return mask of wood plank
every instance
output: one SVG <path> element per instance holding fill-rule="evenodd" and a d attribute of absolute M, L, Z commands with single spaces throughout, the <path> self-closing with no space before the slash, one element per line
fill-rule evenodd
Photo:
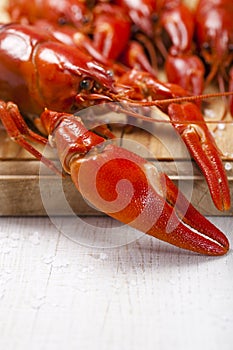
<path fill-rule="evenodd" d="M 78 215 L 100 215 L 100 213 L 88 205 L 74 187 L 68 174 L 62 184 L 60 178 L 53 174 L 25 151 L 9 139 L 2 129 L 0 141 L 0 215 L 16 215 L 39 216 L 48 214 L 53 215 L 70 215 L 70 208 Z M 192 202 L 199 211 L 206 215 L 233 215 L 233 207 L 230 211 L 222 213 L 216 210 L 212 202 L 206 182 L 198 169 L 188 155 L 186 150 L 181 140 L 175 135 L 174 131 L 164 132 L 168 125 L 159 125 L 158 130 L 154 131 L 155 138 L 139 129 L 134 129 L 133 133 L 125 133 L 120 141 L 123 146 L 153 161 L 158 168 L 169 175 Z M 228 151 L 224 159 L 225 167 L 227 171 L 232 198 L 233 198 L 233 160 Z M 60 166 L 52 150 L 48 149 L 46 155 Z M 219 136 L 220 142 L 226 139 L 221 135 L 228 131 L 224 130 L 217 130 L 216 136 Z M 50 198 L 46 197 L 46 202 L 45 204 L 42 197 L 45 193 L 50 193 Z M 224 141 L 224 147 L 231 147 L 231 142 Z M 43 208 L 46 203 L 49 209 Z M 155 161 L 154 154 L 158 155 Z M 229 127 L 231 130 L 232 126 L 230 123 Z M 66 201 L 68 201 L 68 208 Z"/>
<path fill-rule="evenodd" d="M 49 214 L 50 215 L 70 215 L 70 209 L 78 215 L 101 215 L 101 213 L 95 210 L 85 202 L 74 186 L 69 176 L 62 180 L 57 176 L 49 173 L 49 170 L 43 169 L 43 174 L 39 176 L 40 163 L 33 160 L 20 161 L 10 160 L 2 162 L 0 170 L 0 216 L 10 215 L 17 216 L 17 215 L 38 216 Z M 172 162 L 166 161 L 162 161 L 158 163 L 162 170 L 167 173 L 182 191 L 192 202 L 196 208 L 206 215 L 233 215 L 232 207 L 229 212 L 221 213 L 217 211 L 212 203 L 206 183 L 196 166 L 192 163 L 194 172 L 189 174 L 190 163 L 187 167 L 187 162 L 183 161 Z M 233 162 L 226 161 L 225 165 L 232 169 L 228 170 L 231 193 L 233 197 Z M 13 173 L 10 171 L 14 169 Z"/>

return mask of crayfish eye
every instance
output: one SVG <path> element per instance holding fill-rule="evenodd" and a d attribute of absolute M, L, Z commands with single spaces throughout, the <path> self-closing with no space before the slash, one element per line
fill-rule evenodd
<path fill-rule="evenodd" d="M 159 18 L 158 14 L 154 13 L 151 15 L 151 18 L 153 23 L 157 23 L 159 19 Z"/>
<path fill-rule="evenodd" d="M 82 19 L 82 23 L 83 25 L 87 24 L 91 22 L 91 17 L 87 15 L 84 15 Z"/>
<path fill-rule="evenodd" d="M 228 49 L 230 53 L 233 53 L 233 43 L 231 43 L 228 45 Z"/>
<path fill-rule="evenodd" d="M 83 90 L 91 90 L 92 86 L 93 86 L 93 82 L 89 79 L 83 79 L 80 83 L 80 88 Z"/>
<path fill-rule="evenodd" d="M 106 70 L 108 71 L 106 72 L 109 77 L 113 77 L 114 75 L 113 70 L 109 69 L 110 70 Z"/>
<path fill-rule="evenodd" d="M 210 44 L 208 42 L 204 42 L 202 46 L 205 51 L 210 52 L 211 50 Z"/>
<path fill-rule="evenodd" d="M 67 19 L 64 17 L 60 17 L 58 20 L 58 24 L 62 26 L 67 24 Z"/>

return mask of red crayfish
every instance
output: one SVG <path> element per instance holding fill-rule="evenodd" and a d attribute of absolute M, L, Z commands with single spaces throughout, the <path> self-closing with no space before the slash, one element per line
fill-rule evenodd
<path fill-rule="evenodd" d="M 198 51 L 206 64 L 207 64 L 207 70 L 208 74 L 206 78 L 206 84 L 208 84 L 216 78 L 221 91 L 233 90 L 233 23 L 232 19 L 233 15 L 233 2 L 230 0 L 216 0 L 212 1 L 200 0 L 197 7 L 195 17 L 195 38 L 197 45 Z M 231 98 L 230 111 L 233 116 L 233 104 Z"/>
<path fill-rule="evenodd" d="M 128 10 L 132 20 L 142 32 L 146 34 L 165 58 L 165 67 L 167 75 L 169 81 L 180 85 L 186 89 L 196 94 L 200 94 L 206 86 L 216 78 L 221 92 L 228 90 L 232 91 L 233 87 L 233 70 L 232 66 L 233 58 L 233 2 L 230 0 L 197 0 L 196 8 L 192 10 L 179 0 L 164 0 L 160 1 L 150 0 L 141 0 L 137 2 L 129 0 L 115 0 L 116 3 L 120 4 Z M 231 103 L 230 110 L 233 115 L 233 104 L 231 98 Z"/>
<path fill-rule="evenodd" d="M 57 148 L 64 170 L 70 174 L 76 186 L 86 198 L 98 208 L 113 217 L 151 235 L 180 247 L 205 254 L 214 255 L 224 255 L 229 249 L 228 239 L 220 231 L 192 207 L 167 176 L 158 172 L 156 168 L 142 158 L 111 143 L 104 144 L 104 138 L 86 129 L 80 119 L 72 114 L 82 108 L 105 101 L 119 102 L 128 105 L 127 113 L 134 115 L 133 106 L 155 105 L 169 115 L 170 120 L 181 136 L 206 177 L 215 205 L 221 210 L 230 208 L 230 198 L 227 180 L 218 150 L 205 124 L 200 109 L 190 99 L 190 94 L 179 86 L 161 82 L 150 73 L 136 69 L 126 69 L 122 75 L 114 78 L 114 74 L 97 62 L 93 58 L 77 48 L 63 44 L 47 32 L 28 25 L 16 24 L 1 25 L 0 34 L 0 92 L 2 100 L 7 101 L 12 100 L 19 106 L 20 112 L 14 103 L 0 102 L 0 118 L 8 133 L 17 142 L 55 171 L 57 171 L 53 164 L 42 156 L 27 140 L 46 143 L 47 139 L 32 132 L 27 126 L 20 113 L 36 118 L 36 125 L 52 139 Z M 114 188 L 121 179 L 130 179 L 134 190 L 133 195 L 123 210 L 116 201 L 117 193 Z M 98 169 L 97 181 L 91 185 L 83 173 L 93 174 Z M 124 196 L 129 197 L 127 186 L 123 186 Z M 92 189 L 95 185 L 99 194 L 94 196 Z M 191 125 L 186 123 L 191 120 Z"/>

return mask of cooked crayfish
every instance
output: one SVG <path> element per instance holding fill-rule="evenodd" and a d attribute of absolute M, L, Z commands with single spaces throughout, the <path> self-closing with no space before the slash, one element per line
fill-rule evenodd
<path fill-rule="evenodd" d="M 169 81 L 180 85 L 184 88 L 196 94 L 200 94 L 203 90 L 204 72 L 204 66 L 201 60 L 195 53 L 195 49 L 193 40 L 194 32 L 194 16 L 192 12 L 182 1 L 178 0 L 154 1 L 156 0 L 140 0 L 136 2 L 128 0 L 117 0 L 113 1 L 127 10 L 132 21 L 136 26 L 144 35 L 144 43 L 151 41 L 158 53 L 160 53 L 165 61 L 165 68 L 168 80 Z M 156 60 L 152 55 L 151 63 L 154 68 Z M 136 37 L 142 38 L 142 35 Z"/>
<path fill-rule="evenodd" d="M 91 12 L 93 6 L 91 1 L 73 0 L 59 0 L 59 3 L 55 1 L 51 0 L 33 0 L 29 2 L 28 1 L 20 0 L 15 1 L 13 0 L 9 0 L 8 10 L 11 16 L 11 20 L 14 22 L 20 18 L 23 23 L 34 23 L 38 20 L 42 19 L 46 17 L 50 23 L 62 25 L 74 25 L 78 30 L 87 31 L 92 22 L 92 10 Z"/>
<path fill-rule="evenodd" d="M 232 79 L 233 74 L 231 69 L 232 61 L 233 26 L 232 19 L 233 4 L 231 0 L 199 0 L 195 10 L 192 10 L 180 0 L 164 0 L 160 1 L 152 0 L 107 0 L 101 1 L 63 0 L 59 2 L 59 6 L 52 0 L 33 0 L 29 2 L 25 0 L 10 0 L 8 8 L 12 21 L 19 21 L 34 24 L 43 20 L 55 25 L 59 25 L 59 29 L 53 27 L 54 32 L 60 30 L 70 30 L 71 25 L 77 32 L 77 44 L 87 46 L 88 36 L 82 43 L 83 33 L 89 33 L 93 47 L 102 56 L 102 60 L 106 58 L 121 59 L 127 57 L 124 62 L 135 64 L 147 71 L 153 72 L 156 59 L 152 48 L 147 51 L 152 61 L 150 65 L 145 58 L 141 61 L 135 53 L 134 45 L 138 50 L 140 39 L 144 36 L 142 42 L 147 48 L 152 45 L 161 53 L 165 60 L 165 65 L 168 81 L 178 84 L 195 94 L 201 94 L 205 85 L 209 83 L 217 74 L 222 93 L 224 89 L 224 80 L 230 80 L 230 90 L 233 84 Z M 210 71 L 204 84 L 205 64 Z M 47 25 L 43 21 L 41 25 Z M 86 27 L 83 22 L 88 23 Z"/>
<path fill-rule="evenodd" d="M 125 223 L 175 245 L 204 254 L 219 255 L 226 253 L 229 247 L 227 239 L 221 232 L 198 213 L 176 188 L 166 175 L 160 174 L 146 161 L 130 152 L 113 145 L 102 146 L 103 138 L 86 129 L 77 117 L 70 113 L 91 105 L 105 101 L 123 102 L 123 109 L 134 115 L 133 105 L 156 105 L 168 114 L 173 124 L 184 139 L 196 160 L 203 168 L 207 167 L 206 175 L 216 204 L 220 209 L 227 209 L 230 205 L 229 189 L 219 153 L 206 127 L 203 127 L 203 117 L 195 104 L 188 101 L 187 92 L 178 86 L 162 83 L 149 73 L 132 70 L 114 80 L 114 75 L 84 53 L 61 43 L 47 33 L 26 25 L 16 24 L 1 25 L 0 32 L 0 88 L 1 98 L 6 101 L 12 100 L 17 103 L 22 113 L 29 116 L 37 116 L 37 126 L 53 140 L 58 150 L 64 169 L 71 174 L 73 181 L 84 196 L 98 208 Z M 28 128 L 15 104 L 1 102 L 0 118 L 10 136 L 35 156 L 56 171 L 55 167 L 29 144 L 27 139 L 42 143 L 48 140 L 32 132 Z M 113 206 L 116 193 L 111 190 L 114 183 L 124 178 L 128 173 L 131 177 L 134 188 L 134 194 L 124 209 Z M 90 174 L 97 168 L 101 168 L 95 184 L 99 194 L 107 203 L 107 208 L 99 198 L 92 197 L 94 183 L 87 188 L 85 181 L 80 174 L 80 169 Z M 185 115 L 191 111 L 192 115 L 191 127 L 187 126 L 186 121 L 190 116 Z M 57 112 L 51 112 L 47 109 L 53 109 Z"/>
<path fill-rule="evenodd" d="M 195 15 L 195 38 L 200 55 L 206 64 L 208 69 L 208 73 L 205 84 L 209 84 L 215 78 L 217 78 L 220 90 L 220 91 L 233 90 L 233 26 L 233 2 L 230 0 L 199 0 Z M 233 115 L 233 102 L 230 107 L 231 113 Z"/>
<path fill-rule="evenodd" d="M 89 22 L 88 30 L 84 30 L 80 26 L 71 15 L 63 15 L 73 11 L 74 0 L 63 0 L 58 8 L 54 9 L 54 2 L 33 0 L 29 3 L 25 0 L 10 0 L 8 10 L 12 20 L 52 28 L 53 33 L 62 40 L 67 40 L 67 30 L 72 37 L 68 42 L 72 42 L 79 46 L 85 47 L 89 52 L 94 53 L 96 58 L 100 57 L 101 63 L 106 63 L 106 59 L 121 61 L 132 68 L 136 66 L 153 74 L 157 71 L 157 48 L 165 59 L 167 75 L 169 80 L 180 85 L 186 89 L 198 94 L 202 93 L 204 68 L 200 59 L 192 52 L 194 27 L 194 17 L 190 10 L 179 0 L 156 1 L 152 0 L 140 0 L 136 1 L 124 0 L 85 2 L 81 2 L 82 7 L 86 8 L 86 13 L 91 10 L 92 18 Z M 76 6 L 80 7 L 80 0 L 78 0 Z"/>

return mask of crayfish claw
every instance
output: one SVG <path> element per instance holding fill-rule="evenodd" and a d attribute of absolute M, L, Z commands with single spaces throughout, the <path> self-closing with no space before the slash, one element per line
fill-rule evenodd
<path fill-rule="evenodd" d="M 227 176 L 221 159 L 221 154 L 210 132 L 198 107 L 193 103 L 187 102 L 183 104 L 178 104 L 172 103 L 168 108 L 169 116 L 175 128 L 182 138 L 192 156 L 202 172 L 207 182 L 211 196 L 216 207 L 219 211 L 229 210 L 231 204 L 230 201 L 230 193 Z"/>
<path fill-rule="evenodd" d="M 73 181 L 80 192 L 85 199 L 99 210 L 104 212 L 108 215 L 140 231 L 176 246 L 185 249 L 201 254 L 216 256 L 226 254 L 229 248 L 229 243 L 225 235 L 216 227 L 197 211 L 182 194 L 178 190 L 171 180 L 164 174 L 157 171 L 151 172 L 148 177 L 148 167 L 154 166 L 142 158 L 129 151 L 109 143 L 100 154 L 91 157 L 75 158 L 71 165 L 71 176 Z"/>

